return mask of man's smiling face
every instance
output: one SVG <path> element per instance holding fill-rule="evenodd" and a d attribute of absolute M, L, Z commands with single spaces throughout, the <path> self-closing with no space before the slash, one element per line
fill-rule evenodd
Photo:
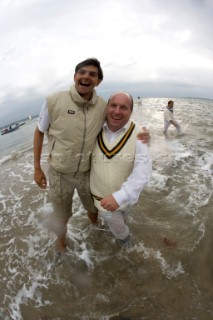
<path fill-rule="evenodd" d="M 93 90 L 96 86 L 98 86 L 101 81 L 98 77 L 98 71 L 97 67 L 90 65 L 80 68 L 76 73 L 75 72 L 74 79 L 76 89 L 81 96 L 86 100 L 90 100 Z"/>
<path fill-rule="evenodd" d="M 125 93 L 117 93 L 110 97 L 110 98 L 108 102 L 107 109 L 107 122 L 108 126 L 111 131 L 115 132 L 121 128 L 129 121 L 132 111 L 132 101 L 129 95 Z"/>

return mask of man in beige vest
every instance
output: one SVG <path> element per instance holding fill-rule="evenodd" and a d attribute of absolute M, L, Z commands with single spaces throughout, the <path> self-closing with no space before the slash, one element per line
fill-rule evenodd
<path fill-rule="evenodd" d="M 52 95 L 47 98 L 40 112 L 38 126 L 35 131 L 34 138 L 34 169 L 35 167 L 34 179 L 39 186 L 44 189 L 47 187 L 47 180 L 40 163 L 43 141 L 45 132 L 47 132 L 49 152 L 49 173 L 50 195 L 53 206 L 54 216 L 54 220 L 50 228 L 57 234 L 56 250 L 61 252 L 65 249 L 66 243 L 67 223 L 72 214 L 72 197 L 76 188 L 80 199 L 90 218 L 96 219 L 97 215 L 97 210 L 94 205 L 90 192 L 89 185 L 90 156 L 95 143 L 96 138 L 103 124 L 105 117 L 106 102 L 96 94 L 94 88 L 100 84 L 103 78 L 103 72 L 99 60 L 92 58 L 81 62 L 75 67 L 74 81 L 75 83 L 70 90 L 57 93 Z"/>
<path fill-rule="evenodd" d="M 125 244 L 129 238 L 129 229 L 125 222 L 129 210 L 129 206 L 137 202 L 141 192 L 150 179 L 152 168 L 152 163 L 149 151 L 148 146 L 137 140 L 137 135 L 141 128 L 137 126 L 130 119 L 133 107 L 133 99 L 128 93 L 116 93 L 110 97 L 107 107 L 107 119 L 101 131 L 98 136 L 94 150 L 93 149 L 90 177 L 90 186 L 94 201 L 100 215 L 106 222 L 114 236 Z"/>
<path fill-rule="evenodd" d="M 89 177 L 91 153 L 95 144 L 96 138 L 102 127 L 106 116 L 106 102 L 96 94 L 94 88 L 98 86 L 103 79 L 103 72 L 99 61 L 93 57 L 80 62 L 75 68 L 74 83 L 70 90 L 57 93 L 52 95 L 47 98 L 40 112 L 38 126 L 35 131 L 34 136 L 34 167 L 35 169 L 34 178 L 39 187 L 45 189 L 47 186 L 47 179 L 41 167 L 41 157 L 44 133 L 47 132 L 49 152 L 49 175 L 50 195 L 53 206 L 54 218 L 50 228 L 57 235 L 56 250 L 61 252 L 64 251 L 66 244 L 67 223 L 72 214 L 72 200 L 75 188 L 76 189 L 83 205 L 86 210 L 91 221 L 95 223 L 97 219 L 97 210 L 94 205 L 89 186 Z M 149 135 L 145 132 L 143 136 L 145 142 L 149 139 Z"/>

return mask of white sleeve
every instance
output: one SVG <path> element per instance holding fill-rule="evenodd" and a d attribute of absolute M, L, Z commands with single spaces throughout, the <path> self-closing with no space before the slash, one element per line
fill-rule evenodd
<path fill-rule="evenodd" d="M 137 140 L 136 143 L 136 151 L 133 170 L 125 182 L 124 182 L 119 190 L 113 193 L 113 195 L 119 206 L 131 204 L 131 205 L 137 202 L 141 192 L 149 181 L 151 177 L 152 171 L 152 162 L 150 153 L 147 144 L 143 144 L 141 141 Z"/>
<path fill-rule="evenodd" d="M 48 109 L 46 101 L 45 101 L 42 106 L 39 116 L 38 121 L 38 127 L 39 131 L 44 132 L 49 128 L 49 125 L 50 123 Z"/>

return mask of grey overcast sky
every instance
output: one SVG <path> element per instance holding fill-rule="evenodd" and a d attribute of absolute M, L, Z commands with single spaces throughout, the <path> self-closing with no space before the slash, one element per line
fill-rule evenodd
<path fill-rule="evenodd" d="M 213 0 L 82 0 L 0 0 L 0 26 L 1 30 L 0 43 L 0 125 L 26 117 L 30 114 L 38 114 L 46 95 L 52 92 L 69 88 L 73 81 L 74 68 L 77 63 L 89 57 L 97 57 L 101 62 L 104 72 L 104 80 L 97 90 L 99 94 L 106 98 L 113 92 L 119 90 L 126 90 L 134 96 L 149 97 L 190 97 L 213 98 L 213 42 L 212 38 L 213 22 Z"/>

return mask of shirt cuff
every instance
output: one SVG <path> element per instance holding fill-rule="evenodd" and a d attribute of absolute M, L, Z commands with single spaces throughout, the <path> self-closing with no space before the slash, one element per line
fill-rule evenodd
<path fill-rule="evenodd" d="M 119 206 L 121 206 L 125 204 L 129 204 L 129 198 L 127 193 L 123 190 L 118 190 L 120 191 L 117 191 L 112 194 Z"/>

